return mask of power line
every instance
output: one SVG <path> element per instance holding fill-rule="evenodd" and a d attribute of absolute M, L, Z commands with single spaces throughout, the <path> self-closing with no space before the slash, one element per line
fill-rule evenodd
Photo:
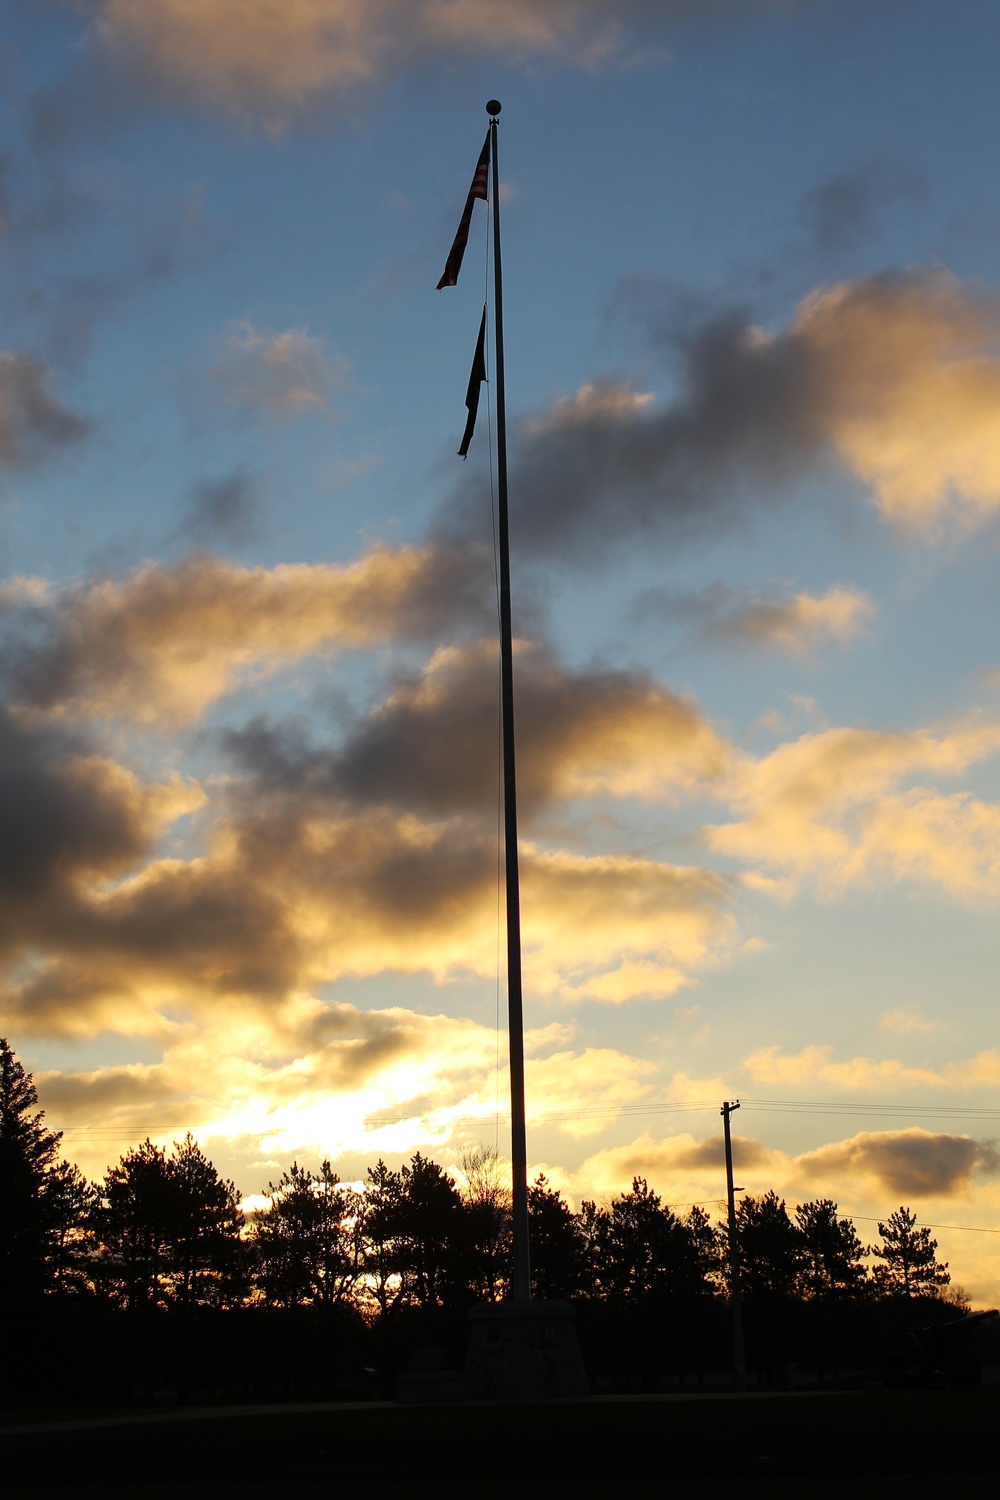
<path fill-rule="evenodd" d="M 1000 1109 L 966 1105 L 918 1105 L 796 1099 L 742 1098 L 743 1106 L 756 1112 L 909 1119 L 954 1119 L 974 1121 L 1000 1121 Z M 585 1106 L 570 1110 L 556 1110 L 532 1115 L 532 1122 L 536 1124 L 604 1117 L 639 1117 L 673 1113 L 713 1112 L 718 1108 L 716 1099 Z M 188 1122 L 168 1126 L 160 1124 L 137 1125 L 131 1124 L 95 1126 L 53 1125 L 53 1129 L 71 1133 L 76 1136 L 115 1137 L 128 1133 L 164 1134 L 198 1128 L 197 1122 Z M 419 1116 L 399 1114 L 367 1117 L 363 1123 L 370 1130 L 417 1120 Z M 479 1122 L 479 1115 L 454 1116 L 450 1123 L 454 1125 Z M 242 1132 L 246 1134 L 265 1133 L 274 1126 L 268 1124 L 259 1132 Z"/>
<path fill-rule="evenodd" d="M 762 1099 L 742 1098 L 743 1105 L 762 1112 L 837 1114 L 846 1115 L 869 1114 L 867 1115 L 942 1117 L 980 1119 L 1000 1119 L 1000 1109 L 966 1105 L 950 1105 L 875 1104 L 862 1102 Z"/>
<path fill-rule="evenodd" d="M 921 1223 L 919 1227 L 947 1230 L 995 1234 L 1000 1234 L 1000 1229 L 977 1226 L 967 1226 L 948 1224 Z M 852 1214 L 846 1217 L 864 1222 L 871 1222 L 875 1223 L 886 1222 L 886 1216 L 882 1216 L 881 1220 L 877 1217 Z"/>

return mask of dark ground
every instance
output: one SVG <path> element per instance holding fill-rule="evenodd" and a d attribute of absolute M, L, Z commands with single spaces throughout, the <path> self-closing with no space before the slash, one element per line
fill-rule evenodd
<path fill-rule="evenodd" d="M 717 1495 L 831 1497 L 841 1500 L 890 1500 L 898 1497 L 1000 1497 L 1000 1391 L 919 1391 L 722 1398 L 627 1399 L 541 1406 L 366 1407 L 144 1422 L 125 1412 L 128 1425 L 16 1434 L 2 1429 L 31 1421 L 27 1415 L 0 1417 L 0 1471 L 3 1493 L 13 1496 L 151 1500 L 165 1497 L 355 1496 L 362 1500 L 480 1497 L 647 1497 L 682 1495 L 714 1500 Z M 35 1413 L 45 1423 L 86 1413 Z"/>

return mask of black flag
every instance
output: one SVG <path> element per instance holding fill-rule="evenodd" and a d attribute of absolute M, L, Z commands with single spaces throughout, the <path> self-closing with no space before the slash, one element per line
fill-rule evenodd
<path fill-rule="evenodd" d="M 459 226 L 437 289 L 456 285 L 468 240 L 475 199 L 488 200 L 488 176 L 490 157 L 490 136 L 488 132 L 486 140 L 479 159 Z"/>
<path fill-rule="evenodd" d="M 487 380 L 485 356 L 486 310 L 484 306 L 480 329 L 465 402 L 468 412 L 465 430 L 459 451 L 459 456 L 466 458 L 475 427 L 480 397 L 481 383 Z"/>

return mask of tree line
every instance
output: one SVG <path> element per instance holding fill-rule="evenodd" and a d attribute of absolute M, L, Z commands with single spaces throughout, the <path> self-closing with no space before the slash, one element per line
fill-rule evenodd
<path fill-rule="evenodd" d="M 397 1170 L 378 1160 L 360 1189 L 340 1181 L 327 1160 L 315 1171 L 295 1163 L 267 1188 L 264 1206 L 244 1215 L 236 1185 L 224 1178 L 190 1135 L 169 1149 L 144 1140 L 92 1184 L 59 1155 L 61 1135 L 46 1128 L 33 1081 L 5 1040 L 0 1039 L 0 1288 L 5 1308 L 45 1303 L 49 1324 L 69 1307 L 128 1322 L 239 1314 L 336 1321 L 363 1360 L 366 1343 L 397 1363 L 408 1342 L 454 1342 L 469 1305 L 506 1296 L 511 1256 L 509 1196 L 498 1154 L 486 1147 L 465 1156 L 460 1186 L 439 1164 L 418 1153 Z M 613 1369 L 635 1368 L 648 1381 L 664 1363 L 725 1368 L 729 1270 L 727 1237 L 701 1206 L 675 1211 L 640 1178 L 605 1202 L 584 1201 L 578 1212 L 541 1176 L 529 1188 L 533 1291 L 537 1297 L 572 1299 L 598 1358 Z M 773 1191 L 739 1199 L 737 1229 L 750 1354 L 765 1368 L 781 1362 L 791 1346 L 823 1338 L 877 1309 L 937 1305 L 943 1311 L 962 1307 L 929 1230 L 903 1205 L 878 1226 L 880 1241 L 870 1249 L 830 1198 L 788 1207 Z"/>

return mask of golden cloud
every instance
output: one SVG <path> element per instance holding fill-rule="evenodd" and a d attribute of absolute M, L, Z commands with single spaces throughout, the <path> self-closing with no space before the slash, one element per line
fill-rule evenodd
<path fill-rule="evenodd" d="M 842 1062 L 834 1061 L 832 1047 L 812 1045 L 795 1054 L 784 1054 L 778 1046 L 758 1049 L 746 1059 L 745 1066 L 754 1083 L 772 1087 L 799 1086 L 820 1082 L 848 1092 L 865 1090 L 881 1095 L 911 1089 L 956 1089 L 964 1092 L 978 1088 L 995 1089 L 1000 1080 L 1000 1050 L 983 1050 L 973 1058 L 949 1063 L 940 1068 L 908 1065 L 897 1059 L 877 1059 L 858 1057 Z"/>
<path fill-rule="evenodd" d="M 353 1160 L 437 1145 L 459 1150 L 494 1127 L 497 1090 L 506 1115 L 509 1086 L 505 1060 L 498 1075 L 494 1027 L 447 1015 L 426 1015 L 400 1008 L 364 1011 L 345 1004 L 327 1006 L 303 996 L 285 1015 L 285 1027 L 267 1034 L 259 1025 L 210 1023 L 170 1042 L 160 1063 L 119 1065 L 79 1072 L 48 1072 L 38 1076 L 39 1093 L 52 1125 L 66 1130 L 72 1153 L 92 1170 L 139 1137 L 168 1141 L 190 1128 L 203 1139 L 247 1159 L 265 1153 L 347 1155 Z M 527 1045 L 529 1115 L 571 1135 L 603 1128 L 621 1107 L 645 1093 L 652 1064 L 608 1048 L 577 1051 L 563 1045 L 555 1052 Z"/>
<path fill-rule="evenodd" d="M 634 1176 L 645 1178 L 651 1187 L 671 1201 L 686 1204 L 700 1200 L 708 1210 L 722 1205 L 726 1189 L 724 1149 L 721 1135 L 700 1139 L 687 1132 L 660 1139 L 646 1133 L 626 1144 L 606 1147 L 586 1158 L 572 1174 L 556 1165 L 543 1164 L 542 1169 L 552 1182 L 578 1201 L 582 1197 L 601 1199 L 628 1189 Z M 779 1179 L 785 1160 L 784 1154 L 742 1137 L 733 1137 L 734 1161 L 739 1171 L 741 1183 L 760 1179 L 770 1186 Z"/>
<path fill-rule="evenodd" d="M 918 1014 L 907 1012 L 901 1009 L 897 1009 L 883 1015 L 879 1022 L 879 1029 L 886 1031 L 904 1034 L 929 1034 L 937 1029 L 938 1023 L 927 1019 Z"/>
<path fill-rule="evenodd" d="M 666 532 L 680 539 L 730 526 L 750 507 L 779 500 L 805 475 L 830 467 L 831 457 L 866 485 L 885 519 L 933 534 L 947 521 L 970 527 L 1000 510 L 1000 452 L 994 421 L 1000 395 L 1000 293 L 960 282 L 942 268 L 919 268 L 855 280 L 811 293 L 785 328 L 773 334 L 747 324 L 736 315 L 716 314 L 697 329 L 661 336 L 678 371 L 679 394 L 662 404 L 623 381 L 590 382 L 522 427 L 515 456 L 511 537 L 523 552 L 588 562 L 632 541 Z M 845 629 L 847 600 L 826 601 L 824 621 Z M 472 489 L 461 486 L 451 511 L 471 508 Z M 657 308 L 644 303 L 637 310 L 646 329 L 657 321 Z"/>
<path fill-rule="evenodd" d="M 529 815 L 553 800 L 597 795 L 666 797 L 721 777 L 731 751 L 691 704 L 643 673 L 597 668 L 568 670 L 545 648 L 522 641 L 516 650 L 515 683 L 518 736 L 518 806 Z M 498 647 L 495 639 L 439 649 L 419 677 L 405 681 L 352 734 L 334 760 L 333 786 L 352 799 L 394 803 L 444 816 L 472 810 L 495 818 L 499 756 Z M 274 746 L 266 738 L 258 750 L 273 766 Z M 251 734 L 249 764 L 254 762 L 254 746 Z"/>
<path fill-rule="evenodd" d="M 86 902 L 112 899 L 117 883 L 149 855 L 157 838 L 176 818 L 199 809 L 205 799 L 200 787 L 175 776 L 160 784 L 144 784 L 133 774 L 108 758 L 80 752 L 80 747 L 27 727 L 0 711 L 0 950 L 10 962 L 26 957 L 45 931 L 73 932 Z"/>
<path fill-rule="evenodd" d="M 220 819 L 204 856 L 156 859 L 112 886 L 77 878 L 58 901 L 41 899 L 23 911 L 8 936 L 8 962 L 33 961 L 8 988 L 6 1011 L 17 1030 L 74 1035 L 110 1027 L 127 1033 L 174 1024 L 171 1019 L 223 1008 L 271 1013 L 293 994 L 349 976 L 424 972 L 442 981 L 455 974 L 493 975 L 497 949 L 497 857 L 495 840 L 455 823 L 436 825 L 378 810 L 340 816 L 281 798 L 239 821 Z M 726 882 L 706 872 L 652 861 L 540 851 L 526 844 L 522 857 L 524 968 L 529 988 L 555 996 L 617 1000 L 674 993 L 729 940 Z"/>
<path fill-rule="evenodd" d="M 820 1185 L 839 1180 L 871 1179 L 886 1192 L 903 1198 L 952 1197 L 969 1192 L 975 1172 L 996 1173 L 1000 1159 L 993 1145 L 962 1136 L 934 1133 L 917 1128 L 891 1132 L 863 1132 L 845 1141 L 830 1144 L 795 1158 L 795 1172 Z"/>
<path fill-rule="evenodd" d="M 872 809 L 866 820 L 864 846 L 858 853 L 861 861 L 872 868 L 885 868 L 894 880 L 917 880 L 936 884 L 955 897 L 969 901 L 994 899 L 1000 890 L 1000 807 L 981 802 L 964 793 L 947 796 L 916 788 L 905 795 L 885 799 Z"/>
<path fill-rule="evenodd" d="M 992 1144 L 968 1137 L 912 1128 L 896 1131 L 866 1132 L 796 1155 L 769 1147 L 752 1138 L 733 1136 L 734 1163 L 741 1187 L 754 1195 L 771 1189 L 798 1201 L 816 1195 L 839 1197 L 846 1191 L 857 1212 L 873 1207 L 881 1213 L 902 1199 L 951 1199 L 968 1196 L 978 1176 L 995 1176 L 1000 1168 L 1000 1156 Z M 573 1173 L 544 1165 L 545 1174 L 574 1197 L 602 1197 L 626 1190 L 635 1176 L 642 1177 L 670 1203 L 702 1202 L 707 1209 L 725 1207 L 725 1153 L 720 1133 L 703 1139 L 687 1133 L 661 1138 L 644 1135 L 627 1144 L 604 1149 L 585 1159 Z"/>
<path fill-rule="evenodd" d="M 959 794 L 947 797 L 921 788 L 895 794 L 900 781 L 926 771 L 952 776 L 1000 749 L 1000 725 L 977 722 L 939 735 L 924 731 L 897 733 L 839 728 L 806 735 L 757 762 L 746 761 L 733 773 L 733 804 L 746 815 L 739 821 L 710 829 L 708 836 L 711 847 L 757 864 L 780 866 L 800 876 L 812 875 L 829 888 L 837 888 L 884 870 L 894 878 L 934 882 L 960 898 L 995 895 L 1000 886 L 1000 811 Z"/>
<path fill-rule="evenodd" d="M 572 1137 L 579 1139 L 603 1132 L 621 1105 L 633 1105 L 651 1092 L 652 1084 L 647 1081 L 656 1070 L 655 1064 L 606 1048 L 588 1048 L 583 1052 L 559 1051 L 542 1058 L 529 1059 L 526 1064 L 526 1095 L 529 1124 L 552 1123 Z"/>
<path fill-rule="evenodd" d="M 30 778 L 37 794 L 8 799 L 25 827 L 6 843 L 17 916 L 0 934 L 9 971 L 5 1010 L 17 1030 L 78 1037 L 106 1030 L 165 1038 L 221 1005 L 232 1016 L 268 1012 L 273 1026 L 293 997 L 345 978 L 386 973 L 493 976 L 497 949 L 496 744 L 496 647 L 490 640 L 442 649 L 333 749 L 310 750 L 257 723 L 227 738 L 246 775 L 219 779 L 209 803 L 201 789 L 175 779 L 149 786 L 110 759 L 45 748 L 54 735 L 52 711 L 183 724 L 251 671 L 262 672 L 310 651 L 363 644 L 440 624 L 444 585 L 457 577 L 471 618 L 475 554 L 431 548 L 373 549 L 352 565 L 243 568 L 207 556 L 47 594 L 18 582 L 8 608 L 27 613 L 26 642 L 13 667 L 30 733 L 11 722 L 0 770 Z M 612 1002 L 670 996 L 724 949 L 732 936 L 728 880 L 705 870 L 626 856 L 588 856 L 525 842 L 522 848 L 524 971 L 529 990 L 554 997 Z M 732 752 L 690 704 L 644 674 L 591 668 L 569 671 L 543 647 L 522 643 L 517 651 L 523 805 L 530 815 L 556 799 L 600 794 L 666 796 L 720 779 Z M 154 851 L 155 842 L 176 818 L 201 808 L 197 845 Z M 23 871 L 45 857 L 59 876 L 34 888 Z M 45 819 L 55 808 L 53 853 L 46 857 Z"/>
<path fill-rule="evenodd" d="M 724 881 L 709 871 L 620 856 L 587 857 L 563 852 L 543 852 L 528 847 L 522 864 L 524 967 L 527 981 L 540 991 L 566 997 L 620 1002 L 632 999 L 669 996 L 693 981 L 692 971 L 709 961 L 732 937 L 732 921 L 725 909 L 728 892 Z"/>
<path fill-rule="evenodd" d="M 554 55 L 592 62 L 612 48 L 622 8 L 583 0 L 104 0 L 96 24 L 96 38 L 104 50 L 170 93 L 208 107 L 252 116 L 271 126 L 282 125 L 290 115 L 344 93 L 418 57 L 499 51 L 508 56 Z"/>
<path fill-rule="evenodd" d="M 889 277 L 868 278 L 815 293 L 800 308 L 793 330 L 811 349 L 820 403 L 826 402 L 831 439 L 851 468 L 872 488 L 881 511 L 889 520 L 930 528 L 948 514 L 971 524 L 1000 509 L 1000 444 L 997 439 L 996 413 L 1000 402 L 1000 298 L 996 293 L 964 285 L 942 268 Z"/>
<path fill-rule="evenodd" d="M 27 636 L 12 654 L 14 686 L 22 701 L 41 707 L 167 724 L 188 722 L 241 682 L 312 653 L 372 646 L 398 635 L 431 636 L 463 619 L 486 618 L 485 561 L 474 550 L 452 551 L 444 547 L 375 547 L 353 562 L 341 565 L 299 564 L 247 568 L 207 555 L 195 555 L 175 566 L 148 565 L 123 580 L 99 580 L 51 591 L 44 600 L 28 600 Z"/>
<path fill-rule="evenodd" d="M 829 641 L 848 642 L 857 636 L 874 613 L 874 603 L 863 591 L 844 586 L 833 586 L 820 596 L 802 592 L 786 598 L 769 598 L 753 595 L 739 600 L 718 619 L 710 622 L 707 628 L 710 634 L 754 642 L 802 655 Z"/>

